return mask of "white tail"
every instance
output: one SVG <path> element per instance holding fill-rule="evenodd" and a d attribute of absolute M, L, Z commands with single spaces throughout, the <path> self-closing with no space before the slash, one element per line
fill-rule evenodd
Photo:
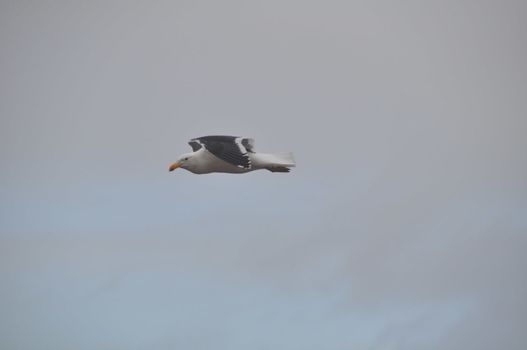
<path fill-rule="evenodd" d="M 289 172 L 289 168 L 296 166 L 293 154 L 290 152 L 287 153 L 277 153 L 273 154 L 261 153 L 252 153 L 251 159 L 254 168 L 259 169 L 265 169 L 269 170 L 273 172 Z"/>
<path fill-rule="evenodd" d="M 275 166 L 295 167 L 296 163 L 292 152 L 288 152 L 286 153 L 267 154 L 267 156 L 269 156 L 268 162 Z"/>

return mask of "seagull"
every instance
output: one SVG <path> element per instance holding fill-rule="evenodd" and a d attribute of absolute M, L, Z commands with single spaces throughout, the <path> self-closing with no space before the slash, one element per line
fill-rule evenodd
<path fill-rule="evenodd" d="M 295 167 L 295 161 L 292 153 L 256 153 L 254 150 L 254 140 L 250 138 L 236 136 L 215 135 L 211 136 L 205 136 L 191 139 L 188 143 L 193 149 L 192 153 L 183 154 L 178 161 L 169 166 L 169 172 L 179 168 L 183 168 L 195 174 L 220 173 L 234 173 L 239 174 L 262 169 L 266 169 L 272 172 L 289 172 L 291 167 Z"/>

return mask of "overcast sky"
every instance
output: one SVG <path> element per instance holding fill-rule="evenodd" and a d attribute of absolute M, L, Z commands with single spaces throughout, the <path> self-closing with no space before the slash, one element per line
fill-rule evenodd
<path fill-rule="evenodd" d="M 527 155 L 527 2 L 521 1 L 87 1 L 0 1 L 0 349 L 229 349 L 496 350 L 527 349 Z M 210 134 L 228 134 L 254 137 L 259 152 L 293 151 L 299 165 L 289 174 L 269 173 L 193 175 L 182 169 L 169 174 L 167 166 L 188 150 L 187 139 Z"/>

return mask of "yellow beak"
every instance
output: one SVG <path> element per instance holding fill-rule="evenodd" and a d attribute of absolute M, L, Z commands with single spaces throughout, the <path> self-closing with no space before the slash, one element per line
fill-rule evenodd
<path fill-rule="evenodd" d="M 170 165 L 169 170 L 170 172 L 180 167 L 182 165 L 180 164 L 176 162 L 177 163 L 172 163 L 174 164 Z"/>

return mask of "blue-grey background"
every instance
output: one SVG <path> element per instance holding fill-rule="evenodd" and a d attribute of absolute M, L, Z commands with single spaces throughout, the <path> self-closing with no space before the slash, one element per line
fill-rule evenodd
<path fill-rule="evenodd" d="M 527 2 L 521 1 L 10 1 L 0 1 L 0 348 L 5 349 L 437 349 L 525 349 L 527 317 L 527 117 Z M 183 170 L 168 174 L 167 166 L 188 150 L 187 139 L 208 134 L 231 134 L 255 137 L 257 151 L 294 151 L 299 166 L 291 174 L 193 175 Z"/>

